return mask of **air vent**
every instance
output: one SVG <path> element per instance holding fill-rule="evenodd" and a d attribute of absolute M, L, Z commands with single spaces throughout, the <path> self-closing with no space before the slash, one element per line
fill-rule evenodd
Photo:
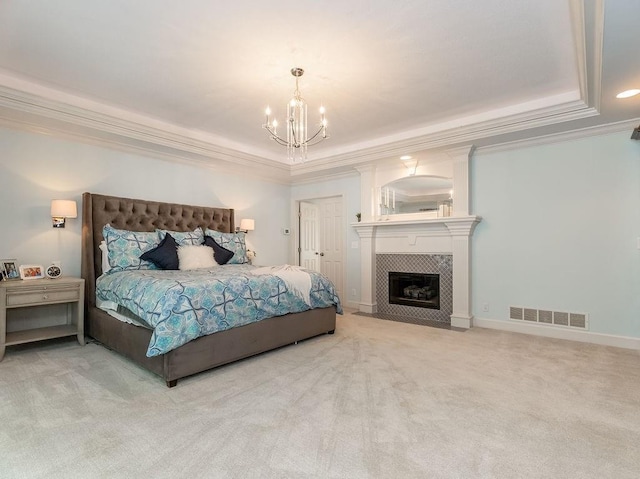
<path fill-rule="evenodd" d="M 523 319 L 523 308 L 511 307 L 510 308 L 510 319 L 514 319 L 521 320 Z"/>
<path fill-rule="evenodd" d="M 509 318 L 513 320 L 524 321 L 531 323 L 537 323 L 554 326 L 559 326 L 582 329 L 588 329 L 588 315 L 584 313 L 563 312 L 547 310 L 542 310 L 530 308 L 511 306 L 509 310 Z"/>

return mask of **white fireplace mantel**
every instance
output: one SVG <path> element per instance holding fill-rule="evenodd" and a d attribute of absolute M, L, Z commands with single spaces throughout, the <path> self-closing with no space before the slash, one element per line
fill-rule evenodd
<path fill-rule="evenodd" d="M 360 236 L 361 259 L 361 299 L 359 307 L 360 311 L 368 313 L 377 313 L 376 296 L 376 254 L 451 254 L 453 258 L 453 303 L 451 319 L 451 326 L 462 328 L 471 328 L 472 322 L 470 299 L 470 242 L 474 229 L 482 218 L 470 215 L 469 163 L 475 149 L 473 145 L 446 150 L 453 182 L 453 215 L 448 217 L 430 217 L 422 213 L 407 215 L 403 214 L 384 216 L 379 216 L 374 206 L 375 200 L 373 192 L 384 182 L 390 180 L 385 175 L 387 170 L 378 171 L 375 165 L 359 168 L 361 179 L 361 209 L 363 222 L 352 224 Z M 425 160 L 422 174 L 431 174 L 429 161 Z"/>
<path fill-rule="evenodd" d="M 451 254 L 453 258 L 453 311 L 451 317 L 451 326 L 468 329 L 472 326 L 472 319 L 470 301 L 470 239 L 476 226 L 482 219 L 478 216 L 416 219 L 407 220 L 395 219 L 355 223 L 351 225 L 355 228 L 361 238 L 361 293 L 360 312 L 376 313 L 376 254 Z"/>

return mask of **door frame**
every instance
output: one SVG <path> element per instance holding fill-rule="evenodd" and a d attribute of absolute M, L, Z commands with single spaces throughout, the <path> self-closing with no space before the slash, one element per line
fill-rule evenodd
<path fill-rule="evenodd" d="M 341 225 L 342 231 L 342 262 L 343 266 L 342 271 L 343 297 L 340 298 L 343 304 L 347 303 L 348 292 L 347 275 L 347 216 L 346 199 L 344 194 L 334 194 L 332 195 L 320 196 L 316 197 L 293 199 L 291 205 L 291 223 L 290 256 L 290 264 L 300 266 L 300 257 L 298 249 L 300 246 L 300 229 L 299 214 L 301 202 L 313 202 L 318 200 L 322 200 L 330 198 L 341 198 L 343 220 Z"/>

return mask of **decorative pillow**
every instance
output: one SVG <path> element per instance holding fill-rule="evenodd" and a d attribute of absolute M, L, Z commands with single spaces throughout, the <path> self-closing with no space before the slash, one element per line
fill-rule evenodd
<path fill-rule="evenodd" d="M 224 265 L 234 256 L 234 252 L 227 249 L 221 246 L 210 236 L 205 236 L 203 244 L 213 249 L 215 261 L 220 265 Z"/>
<path fill-rule="evenodd" d="M 161 269 L 166 270 L 179 270 L 179 262 L 177 250 L 178 246 L 171 234 L 166 233 L 163 239 L 157 247 L 143 253 L 140 257 L 143 260 L 151 262 Z"/>
<path fill-rule="evenodd" d="M 104 240 L 100 242 L 99 248 L 101 251 L 101 259 L 102 273 L 104 274 L 108 273 L 111 268 L 111 267 L 108 260 L 108 250 L 106 244 Z"/>
<path fill-rule="evenodd" d="M 199 227 L 193 231 L 189 232 L 183 232 L 173 231 L 158 229 L 156 230 L 159 234 L 162 239 L 166 233 L 171 234 L 175 240 L 178 246 L 187 245 L 201 245 L 204 239 L 204 234 L 202 229 Z"/>
<path fill-rule="evenodd" d="M 157 269 L 154 264 L 140 259 L 140 256 L 145 252 L 156 247 L 160 242 L 159 236 L 157 232 L 137 232 L 115 229 L 108 224 L 103 227 L 103 236 L 105 240 L 108 252 L 108 260 L 111 268 L 110 272 L 129 270 Z"/>
<path fill-rule="evenodd" d="M 222 233 L 214 230 L 206 229 L 204 234 L 212 237 L 214 241 L 224 248 L 234 253 L 234 256 L 229 260 L 227 264 L 243 264 L 248 262 L 246 255 L 245 233 L 241 232 L 235 233 Z"/>
<path fill-rule="evenodd" d="M 204 245 L 185 245 L 178 247 L 179 269 L 182 270 L 188 270 L 217 267 L 218 265 L 215 261 L 212 248 Z"/>

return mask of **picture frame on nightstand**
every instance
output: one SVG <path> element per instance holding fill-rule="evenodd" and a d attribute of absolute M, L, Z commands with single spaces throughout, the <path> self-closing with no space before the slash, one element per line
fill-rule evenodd
<path fill-rule="evenodd" d="M 16 259 L 0 259 L 0 273 L 2 276 L 2 280 L 19 280 L 21 279 L 19 270 Z"/>
<path fill-rule="evenodd" d="M 20 273 L 20 278 L 24 280 L 43 279 L 45 276 L 44 268 L 40 265 L 20 265 L 19 269 Z"/>

